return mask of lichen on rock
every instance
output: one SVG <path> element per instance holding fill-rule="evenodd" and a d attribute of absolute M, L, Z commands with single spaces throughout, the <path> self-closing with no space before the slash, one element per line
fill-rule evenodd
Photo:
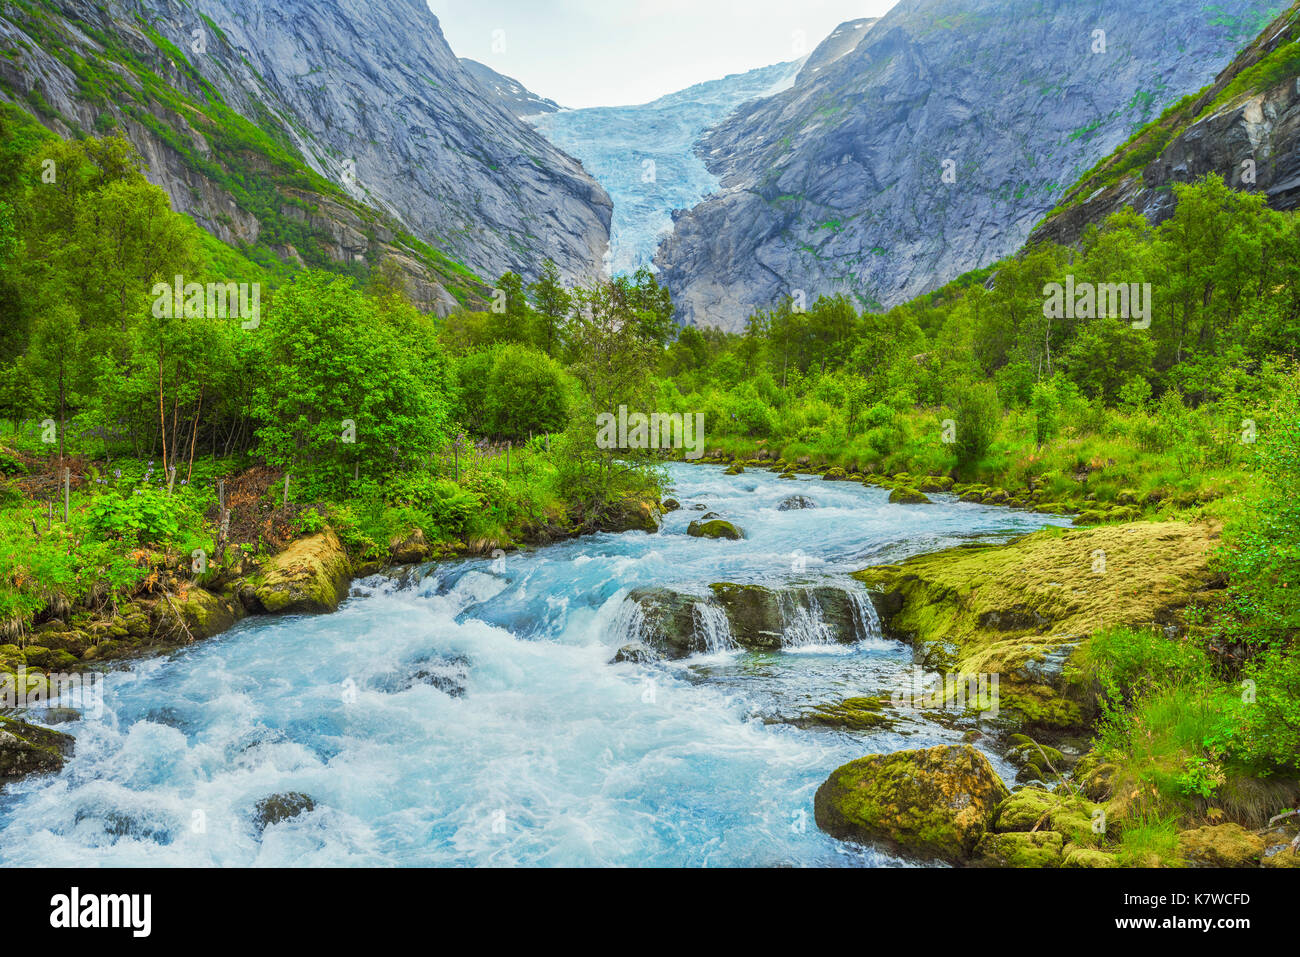
<path fill-rule="evenodd" d="M 818 826 L 838 839 L 878 843 L 909 856 L 960 862 L 970 857 L 989 829 L 995 807 L 1007 796 L 1006 788 L 984 755 L 967 744 L 868 756 L 840 767 L 817 789 L 814 812 Z"/>

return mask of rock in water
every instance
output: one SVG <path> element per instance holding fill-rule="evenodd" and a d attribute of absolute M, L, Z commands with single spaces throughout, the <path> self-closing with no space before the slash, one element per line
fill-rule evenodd
<path fill-rule="evenodd" d="M 925 494 L 910 488 L 900 488 L 892 491 L 889 497 L 890 504 L 928 504 L 932 501 Z"/>
<path fill-rule="evenodd" d="M 649 663 L 660 660 L 662 656 L 652 648 L 643 643 L 635 642 L 624 645 L 620 648 L 610 663 Z"/>
<path fill-rule="evenodd" d="M 967 744 L 865 757 L 838 768 L 816 792 L 815 815 L 819 828 L 843 840 L 879 843 L 908 856 L 962 862 L 969 858 L 989 828 L 994 810 L 1009 792 L 984 755 Z"/>
<path fill-rule="evenodd" d="M 801 495 L 793 495 L 782 501 L 778 506 L 778 510 L 783 512 L 794 510 L 813 509 L 818 507 L 811 499 Z"/>
<path fill-rule="evenodd" d="M 687 532 L 689 536 L 714 539 L 725 539 L 735 541 L 744 539 L 744 532 L 732 523 L 724 520 L 717 519 L 704 522 L 692 522 L 689 526 Z"/>
<path fill-rule="evenodd" d="M 254 820 L 259 833 L 269 826 L 291 819 L 315 809 L 316 803 L 312 796 L 299 792 L 285 792 L 267 797 L 257 803 Z"/>
<path fill-rule="evenodd" d="M 62 769 L 65 759 L 73 753 L 74 738 L 69 735 L 0 716 L 0 783 L 18 779 L 32 773 L 55 773 Z"/>

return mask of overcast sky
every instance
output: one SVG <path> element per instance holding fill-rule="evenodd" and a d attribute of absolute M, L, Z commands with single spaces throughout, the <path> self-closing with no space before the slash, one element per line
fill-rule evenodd
<path fill-rule="evenodd" d="M 896 0 L 428 0 L 455 54 L 479 60 L 501 73 L 517 78 L 535 93 L 570 107 L 640 104 L 700 82 L 804 56 L 843 21 L 883 14 Z"/>

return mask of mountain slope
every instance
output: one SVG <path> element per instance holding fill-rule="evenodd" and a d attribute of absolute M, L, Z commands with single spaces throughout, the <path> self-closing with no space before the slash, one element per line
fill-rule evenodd
<path fill-rule="evenodd" d="M 652 262 L 658 244 L 672 226 L 672 211 L 691 207 L 718 188 L 719 182 L 696 153 L 696 147 L 705 130 L 722 120 L 743 102 L 788 87 L 801 67 L 800 61 L 767 67 L 694 86 L 643 105 L 561 111 L 531 118 L 537 127 L 555 146 L 580 159 L 615 199 L 609 265 L 613 273 L 631 272 Z"/>
<path fill-rule="evenodd" d="M 1292 210 L 1300 205 L 1300 2 L 1273 21 L 1206 89 L 1181 101 L 1086 174 L 1031 236 L 1031 241 L 1050 240 L 1069 245 L 1078 240 L 1085 228 L 1130 205 L 1158 224 L 1173 213 L 1174 198 L 1170 185 L 1217 173 L 1236 189 L 1263 190 L 1274 209 Z"/>
<path fill-rule="evenodd" d="M 799 289 L 809 297 L 846 292 L 870 307 L 897 304 L 1017 250 L 1068 185 L 1182 92 L 1199 87 L 1273 16 L 1280 5 L 1269 0 L 1233 0 L 1209 9 L 1193 3 L 1155 5 L 1141 0 L 902 0 L 849 52 L 815 73 L 804 72 L 790 90 L 743 107 L 706 137 L 700 147 L 711 171 L 720 176 L 723 190 L 681 217 L 656 258 L 685 322 L 739 329 L 747 314 Z M 1098 30 L 1105 30 L 1105 52 L 1093 52 Z M 944 182 L 945 163 L 956 182 Z"/>
<path fill-rule="evenodd" d="M 475 60 L 461 57 L 460 61 L 468 73 L 502 105 L 514 115 L 522 119 L 540 114 L 556 112 L 562 108 L 552 100 L 542 97 L 529 91 L 523 84 L 511 77 L 506 76 Z"/>
<path fill-rule="evenodd" d="M 281 0 L 200 0 L 182 5 L 168 0 L 117 0 L 103 5 L 76 0 L 16 1 L 0 9 L 0 91 L 62 135 L 119 128 L 148 161 L 148 175 L 168 192 L 174 204 L 224 241 L 267 249 L 282 258 L 364 265 L 394 241 L 406 253 L 443 263 L 442 275 L 494 277 L 509 268 L 532 277 L 545 257 L 553 258 L 569 279 L 595 275 L 606 247 L 610 212 L 609 196 L 574 162 L 489 98 L 452 53 L 421 0 Z M 434 291 L 441 312 L 454 304 Z"/>

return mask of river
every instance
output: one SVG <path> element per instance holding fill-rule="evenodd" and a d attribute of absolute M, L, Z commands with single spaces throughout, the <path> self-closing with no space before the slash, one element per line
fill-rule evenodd
<path fill-rule="evenodd" d="M 726 646 L 676 661 L 610 664 L 615 651 L 633 638 L 628 591 L 649 585 L 698 590 L 718 581 L 768 584 L 827 580 L 853 589 L 849 571 L 986 537 L 1012 537 L 1061 519 L 936 498 L 934 505 L 891 506 L 886 490 L 804 477 L 794 483 L 763 471 L 728 477 L 717 467 L 677 465 L 669 469 L 682 510 L 667 515 L 660 533 L 604 534 L 491 560 L 450 563 L 354 583 L 351 597 L 331 616 L 248 619 L 220 637 L 109 672 L 101 710 L 60 728 L 76 736 L 76 753 L 61 773 L 10 784 L 0 794 L 0 866 L 514 866 L 889 866 L 901 861 L 828 838 L 813 824 L 813 792 L 836 766 L 866 754 L 961 741 L 962 730 L 918 715 L 877 733 L 802 728 L 778 721 L 808 706 L 894 689 L 912 666 L 908 647 L 881 637 L 867 602 L 861 639 L 851 645 L 818 642 L 816 622 L 789 629 L 790 647 L 760 654 Z M 262 830 L 253 821 L 258 801 L 284 791 L 311 795 L 315 809 Z M 745 542 L 702 540 L 684 534 L 702 504 L 746 530 Z M 779 504 L 796 493 L 818 507 L 780 512 Z M 1012 771 L 989 752 L 1008 782 Z"/>

